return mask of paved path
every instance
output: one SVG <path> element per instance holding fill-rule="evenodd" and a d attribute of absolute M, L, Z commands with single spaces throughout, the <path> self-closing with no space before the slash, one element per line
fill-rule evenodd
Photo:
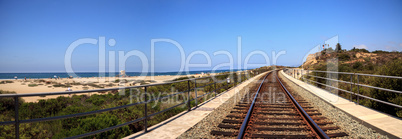
<path fill-rule="evenodd" d="M 379 131 L 388 135 L 388 137 L 395 138 L 402 138 L 402 120 L 394 117 L 363 106 L 355 103 L 331 93 L 327 91 L 304 82 L 296 79 L 288 75 L 281 71 L 280 73 L 295 83 L 319 97 L 328 102 L 332 105 L 350 115 L 356 119 L 361 121 L 362 123 L 376 128 L 383 131 Z"/>
<path fill-rule="evenodd" d="M 216 98 L 210 100 L 203 103 L 197 108 L 193 108 L 193 110 L 183 112 L 160 123 L 149 128 L 148 129 L 149 132 L 145 133 L 141 131 L 135 134 L 125 137 L 125 139 L 133 138 L 152 139 L 156 138 L 161 139 L 176 138 L 186 131 L 192 127 L 204 118 L 216 108 L 218 107 L 229 99 L 243 88 L 258 79 L 265 74 L 260 74 L 240 84 L 236 87 L 222 94 Z"/>

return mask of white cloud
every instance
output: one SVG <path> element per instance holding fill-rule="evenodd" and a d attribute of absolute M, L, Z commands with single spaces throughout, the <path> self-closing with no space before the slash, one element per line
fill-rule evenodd
<path fill-rule="evenodd" d="M 385 46 L 386 49 L 389 50 L 393 50 L 393 47 L 389 46 Z"/>
<path fill-rule="evenodd" d="M 402 43 L 400 43 L 399 46 L 402 47 Z"/>
<path fill-rule="evenodd" d="M 364 49 L 368 50 L 368 47 L 366 45 L 362 44 L 360 45 L 353 45 L 353 47 L 360 49 Z"/>

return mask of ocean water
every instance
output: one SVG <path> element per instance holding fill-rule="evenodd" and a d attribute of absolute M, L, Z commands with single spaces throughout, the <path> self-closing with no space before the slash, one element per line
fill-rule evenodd
<path fill-rule="evenodd" d="M 16 77 L 19 79 L 23 79 L 26 77 L 27 79 L 32 78 L 30 79 L 49 78 L 54 78 L 54 76 L 56 76 L 62 78 L 66 78 L 71 76 L 68 73 L 64 72 L 56 72 L 52 73 L 0 73 L 0 79 L 13 79 Z M 100 72 L 76 72 L 77 77 L 76 75 L 74 78 L 81 77 L 99 77 L 102 75 L 98 73 Z M 189 71 L 189 74 L 199 74 L 203 72 L 206 73 L 217 73 L 231 71 L 239 71 L 239 69 L 235 69 L 231 70 L 219 70 L 211 71 L 213 70 L 195 71 Z M 168 75 L 185 75 L 188 73 L 186 72 L 154 72 L 153 76 Z M 119 71 L 114 73 L 104 73 L 105 78 L 106 77 L 114 77 L 119 75 Z M 141 76 L 141 72 L 126 72 L 126 75 L 131 76 Z M 148 76 L 153 75 L 150 73 L 146 73 L 148 74 L 144 74 L 144 76 Z"/>

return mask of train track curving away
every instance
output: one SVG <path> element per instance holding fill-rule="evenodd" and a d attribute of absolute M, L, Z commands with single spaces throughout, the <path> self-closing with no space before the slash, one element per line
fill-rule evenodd
<path fill-rule="evenodd" d="M 283 84 L 277 76 L 277 71 L 272 71 L 262 78 L 261 85 L 252 92 L 243 97 L 241 101 L 237 104 L 220 124 L 216 130 L 211 131 L 211 134 L 217 137 L 258 138 L 328 138 L 349 136 L 343 132 L 328 119 L 321 114 L 312 106 L 302 98 L 297 96 L 293 97 L 291 93 L 285 88 Z"/>

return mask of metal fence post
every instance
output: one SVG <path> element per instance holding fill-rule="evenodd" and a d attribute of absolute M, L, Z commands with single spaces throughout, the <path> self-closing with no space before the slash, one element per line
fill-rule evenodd
<path fill-rule="evenodd" d="M 235 79 L 235 78 L 233 78 L 234 86 L 232 86 L 235 88 L 238 85 L 238 75 L 237 78 Z M 232 76 L 235 77 L 236 75 Z M 236 79 L 237 79 L 237 80 Z"/>
<path fill-rule="evenodd" d="M 191 92 L 190 87 L 191 89 L 190 84 L 190 80 L 188 80 L 188 86 L 187 99 L 188 111 L 191 111 L 191 106 L 190 101 L 191 103 L 190 98 L 190 90 Z"/>
<path fill-rule="evenodd" d="M 197 84 L 196 79 L 194 80 L 195 84 L 195 88 L 194 86 L 195 94 L 195 107 L 199 106 L 198 105 L 198 101 L 197 98 L 198 100 L 197 89 Z"/>
<path fill-rule="evenodd" d="M 330 88 L 334 86 L 332 86 L 332 81 L 330 80 L 325 80 L 328 82 L 331 87 L 329 88 L 328 88 L 332 94 L 332 88 Z M 332 79 L 332 73 L 327 73 L 327 77 L 330 79 Z"/>
<path fill-rule="evenodd" d="M 353 85 L 352 87 L 353 83 L 353 76 L 351 73 L 350 78 L 350 91 L 353 92 Z M 350 101 L 354 101 L 352 99 L 352 95 L 354 94 L 350 94 Z"/>
<path fill-rule="evenodd" d="M 316 82 L 318 82 L 318 80 L 317 76 L 318 78 L 317 73 L 316 71 L 315 74 L 316 78 L 315 76 Z M 317 85 L 318 87 L 318 84 Z"/>
<path fill-rule="evenodd" d="M 19 139 L 19 123 L 20 125 L 19 120 L 19 106 L 18 97 L 14 97 L 15 103 L 15 135 L 16 139 Z"/>
<path fill-rule="evenodd" d="M 360 94 L 359 91 L 359 75 L 357 75 L 357 93 Z M 357 96 L 357 102 L 359 105 L 359 96 Z"/>
<path fill-rule="evenodd" d="M 303 80 L 303 69 L 301 69 L 301 78 L 299 79 Z"/>
<path fill-rule="evenodd" d="M 311 71 L 307 70 L 307 72 L 306 76 L 307 74 L 306 78 L 308 79 L 307 82 L 308 83 L 310 84 L 312 82 L 308 82 L 311 80 L 309 78 L 310 74 L 309 76 L 310 72 Z"/>
<path fill-rule="evenodd" d="M 145 134 L 147 131 L 147 120 L 148 116 L 147 111 L 147 102 L 148 104 L 147 95 L 147 87 L 144 88 L 144 92 L 145 96 L 144 94 L 145 106 L 145 115 L 144 128 L 145 132 L 144 130 Z"/>
<path fill-rule="evenodd" d="M 215 98 L 217 96 L 217 92 L 216 83 L 214 80 L 214 86 Z"/>

